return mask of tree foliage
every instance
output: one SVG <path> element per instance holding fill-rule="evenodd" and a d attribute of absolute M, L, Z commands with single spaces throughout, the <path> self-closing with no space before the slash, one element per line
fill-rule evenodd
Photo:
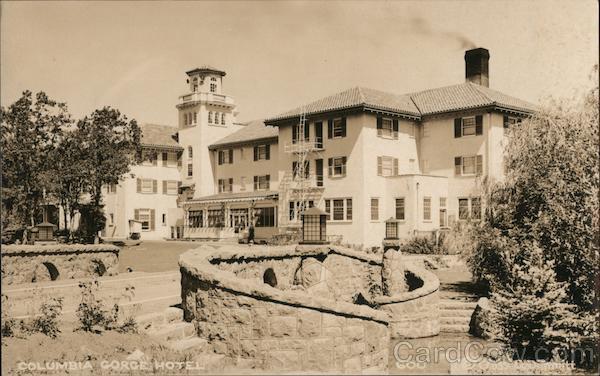
<path fill-rule="evenodd" d="M 473 227 L 470 231 L 473 246 L 465 250 L 466 259 L 475 278 L 488 286 L 498 313 L 495 318 L 502 333 L 498 336 L 513 348 L 530 344 L 562 342 L 566 347 L 588 341 L 593 334 L 598 313 L 595 290 L 599 260 L 599 158 L 598 89 L 597 84 L 579 103 L 565 102 L 554 102 L 509 132 L 505 153 L 506 176 L 504 181 L 490 185 L 485 193 L 486 214 L 482 224 Z M 576 333 L 578 340 L 573 340 L 556 329 L 570 321 L 569 333 Z M 570 314 L 576 315 L 565 321 Z"/>
<path fill-rule="evenodd" d="M 2 204 L 7 215 L 11 215 L 17 225 L 33 224 L 34 218 L 42 203 L 45 191 L 50 189 L 53 167 L 48 156 L 55 149 L 62 131 L 72 123 L 71 118 L 64 103 L 60 103 L 50 99 L 44 92 L 39 92 L 35 96 L 29 91 L 25 91 L 21 98 L 7 108 L 2 108 L 0 112 L 2 160 Z"/>

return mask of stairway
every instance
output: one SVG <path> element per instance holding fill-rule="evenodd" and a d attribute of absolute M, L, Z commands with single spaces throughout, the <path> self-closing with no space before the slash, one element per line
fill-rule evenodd
<path fill-rule="evenodd" d="M 469 325 L 472 315 L 477 304 L 475 301 L 459 300 L 445 299 L 441 299 L 439 304 L 440 314 L 440 331 L 447 333 L 469 333 Z"/>
<path fill-rule="evenodd" d="M 149 336 L 164 342 L 172 349 L 176 351 L 197 350 L 202 350 L 206 344 L 206 340 L 197 336 L 195 330 L 193 323 L 183 321 L 183 310 L 175 307 L 170 307 L 161 312 L 156 312 L 143 315 L 136 317 L 136 320 L 140 329 L 146 332 Z"/>

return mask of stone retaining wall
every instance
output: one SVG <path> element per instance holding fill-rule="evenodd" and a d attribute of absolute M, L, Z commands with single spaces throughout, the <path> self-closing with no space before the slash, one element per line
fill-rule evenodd
<path fill-rule="evenodd" d="M 56 245 L 6 245 L 2 247 L 1 256 L 2 256 L 1 271 L 3 285 L 37 282 L 49 280 L 83 278 L 87 277 L 118 274 L 118 259 L 119 247 L 105 244 L 95 245 L 87 245 L 83 244 L 71 245 L 58 244 Z"/>
<path fill-rule="evenodd" d="M 413 265 L 407 265 L 406 270 L 423 282 L 420 288 L 391 296 L 383 296 L 381 292 L 382 262 L 378 257 L 332 246 L 260 248 L 246 249 L 237 252 L 218 250 L 207 246 L 184 253 L 180 258 L 183 309 L 185 320 L 194 322 L 198 335 L 208 341 L 209 349 L 216 353 L 225 355 L 230 365 L 239 369 L 254 369 L 268 371 L 310 372 L 379 373 L 387 371 L 388 353 L 391 338 L 431 336 L 440 332 L 437 306 L 439 282 L 434 275 Z M 277 284 L 271 284 L 262 278 L 270 268 L 277 277 Z M 364 293 L 358 305 L 351 302 L 357 292 Z"/>

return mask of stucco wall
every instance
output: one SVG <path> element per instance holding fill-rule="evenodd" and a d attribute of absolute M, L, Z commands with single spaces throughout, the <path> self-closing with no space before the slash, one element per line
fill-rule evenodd
<path fill-rule="evenodd" d="M 60 244 L 47 246 L 33 245 L 7 245 L 2 247 L 2 285 L 37 282 L 54 279 L 69 279 L 118 274 L 118 258 L 119 248 L 111 245 L 64 245 Z"/>

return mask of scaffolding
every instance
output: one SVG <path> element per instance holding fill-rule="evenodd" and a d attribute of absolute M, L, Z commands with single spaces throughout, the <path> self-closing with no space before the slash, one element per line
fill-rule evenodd
<path fill-rule="evenodd" d="M 284 210 L 288 202 L 293 201 L 294 203 L 293 212 L 287 217 L 288 227 L 296 227 L 300 225 L 301 214 L 306 210 L 311 202 L 315 207 L 320 205 L 322 186 L 318 180 L 323 178 L 322 174 L 319 176 L 315 173 L 310 173 L 309 159 L 314 156 L 319 157 L 320 153 L 323 149 L 322 136 L 318 137 L 315 133 L 312 138 L 306 138 L 308 125 L 305 109 L 302 109 L 298 124 L 293 132 L 295 132 L 295 136 L 292 142 L 285 145 L 285 152 L 294 155 L 294 159 L 291 178 L 289 186 L 283 187 L 286 191 L 282 202 Z M 317 166 L 312 166 L 315 171 Z"/>

